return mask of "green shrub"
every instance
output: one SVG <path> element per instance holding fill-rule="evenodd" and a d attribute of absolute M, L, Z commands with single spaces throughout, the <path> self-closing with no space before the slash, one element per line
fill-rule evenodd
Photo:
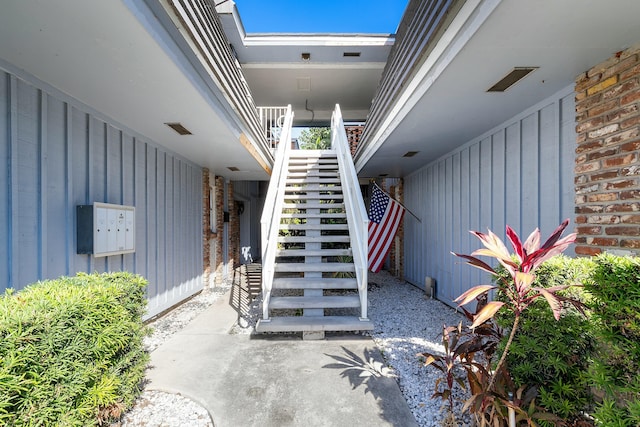
<path fill-rule="evenodd" d="M 140 392 L 145 369 L 149 358 L 143 347 L 143 339 L 148 330 L 140 320 L 146 305 L 145 293 L 146 281 L 142 278 L 128 273 L 88 274 L 37 283 L 17 293 L 9 291 L 0 298 L 0 425 L 23 426 L 48 426 L 53 425 L 76 426 L 96 425 L 120 416 L 121 412 L 131 407 Z"/>
<path fill-rule="evenodd" d="M 595 348 L 594 340 L 589 319 L 570 306 L 565 307 L 559 320 L 555 320 L 553 313 L 546 301 L 539 299 L 532 304 L 527 312 L 523 313 L 519 331 L 516 335 L 507 358 L 507 365 L 516 387 L 527 385 L 537 388 L 539 395 L 536 401 L 541 407 L 564 420 L 577 420 L 592 400 L 586 373 L 589 365 L 589 359 Z M 593 260 L 586 258 L 574 259 L 560 255 L 545 262 L 537 269 L 534 286 L 549 287 L 586 282 L 593 268 Z M 576 286 L 560 292 L 559 295 L 587 303 L 590 299 L 584 288 Z M 507 328 L 513 323 L 513 314 L 503 313 L 497 317 L 498 325 Z M 502 338 L 501 346 L 505 345 L 507 337 Z M 545 425 L 545 421 L 540 421 L 540 425 Z M 502 270 L 501 274 L 509 274 Z"/>
<path fill-rule="evenodd" d="M 596 265 L 592 281 L 587 288 L 594 296 L 592 307 L 597 327 L 596 331 L 599 343 L 599 350 L 593 364 L 591 372 L 593 383 L 603 398 L 594 415 L 602 426 L 640 426 L 640 260 L 636 257 L 620 257 L 609 255 L 602 255 L 596 258 Z"/>

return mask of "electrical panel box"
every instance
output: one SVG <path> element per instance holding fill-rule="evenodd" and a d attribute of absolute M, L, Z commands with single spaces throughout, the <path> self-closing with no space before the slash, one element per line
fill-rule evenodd
<path fill-rule="evenodd" d="M 78 205 L 76 210 L 77 222 L 77 254 L 92 254 L 97 257 L 125 254 L 135 252 L 135 207 L 95 202 L 93 205 Z"/>

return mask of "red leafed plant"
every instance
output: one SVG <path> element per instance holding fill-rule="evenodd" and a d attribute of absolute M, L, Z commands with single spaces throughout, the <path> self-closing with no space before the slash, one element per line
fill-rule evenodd
<path fill-rule="evenodd" d="M 457 256 L 466 259 L 468 264 L 478 268 L 496 276 L 496 271 L 489 265 L 476 256 L 487 256 L 495 258 L 509 273 L 511 278 L 502 282 L 498 282 L 497 286 L 487 285 L 480 285 L 472 288 L 460 295 L 455 301 L 460 305 L 465 305 L 486 294 L 493 289 L 499 289 L 506 298 L 507 302 L 495 301 L 489 302 L 473 316 L 472 329 L 492 318 L 505 304 L 514 315 L 514 323 L 501 357 L 489 382 L 488 390 L 492 389 L 496 378 L 496 374 L 503 365 L 514 337 L 518 328 L 522 313 L 539 297 L 544 297 L 552 310 L 555 318 L 559 319 L 563 302 L 576 303 L 558 295 L 559 291 L 566 289 L 569 285 L 556 286 L 548 288 L 531 287 L 535 277 L 534 273 L 537 267 L 545 261 L 567 249 L 575 240 L 576 234 L 572 233 L 561 239 L 563 232 L 569 224 L 569 219 L 562 222 L 545 242 L 540 246 L 540 231 L 536 228 L 523 243 L 515 231 L 510 227 L 506 225 L 506 234 L 515 252 L 515 260 L 502 241 L 490 230 L 486 234 L 476 231 L 472 231 L 480 240 L 485 247 L 475 251 L 470 255 L 452 253 Z"/>
<path fill-rule="evenodd" d="M 566 219 L 541 246 L 539 229 L 534 230 L 524 243 L 510 226 L 506 226 L 506 233 L 515 253 L 511 254 L 501 240 L 489 229 L 488 234 L 473 232 L 485 246 L 469 255 L 453 254 L 466 260 L 468 264 L 488 272 L 497 280 L 495 285 L 479 285 L 467 291 L 455 300 L 462 306 L 474 301 L 478 302 L 475 313 L 460 307 L 471 324 L 470 330 L 462 327 L 443 327 L 443 343 L 445 347 L 445 355 L 428 352 L 418 354 L 425 364 L 433 366 L 444 374 L 444 378 L 436 383 L 435 397 L 448 401 L 450 410 L 453 410 L 452 389 L 455 383 L 470 392 L 471 396 L 464 405 L 463 410 L 475 415 L 479 425 L 504 426 L 511 410 L 516 413 L 516 422 L 534 426 L 534 419 L 560 423 L 556 417 L 540 409 L 535 403 L 536 389 L 523 386 L 516 390 L 506 365 L 505 360 L 524 311 L 538 298 L 543 297 L 549 304 L 555 316 L 559 320 L 562 304 L 571 303 L 581 310 L 580 303 L 561 296 L 557 293 L 570 285 L 546 288 L 534 287 L 535 271 L 540 264 L 565 250 L 576 239 L 574 233 L 562 238 L 562 234 L 570 222 Z M 494 316 L 501 308 L 514 313 L 514 322 L 510 330 L 508 339 L 497 364 L 493 367 L 493 360 L 504 332 L 494 321 Z M 508 276 L 500 275 L 488 264 L 476 257 L 487 256 L 495 258 L 509 272 Z M 503 296 L 503 301 L 488 301 L 488 292 L 496 288 Z M 456 378 L 456 365 L 465 373 L 467 384 Z"/>

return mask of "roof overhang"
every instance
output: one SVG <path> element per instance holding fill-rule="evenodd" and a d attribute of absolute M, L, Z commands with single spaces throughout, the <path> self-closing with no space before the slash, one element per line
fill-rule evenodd
<path fill-rule="evenodd" d="M 69 100 L 77 100 L 98 116 L 165 147 L 198 165 L 209 168 L 213 173 L 237 180 L 268 180 L 268 173 L 243 145 L 244 131 L 235 119 L 237 115 L 223 99 L 215 84 L 199 66 L 195 53 L 179 43 L 179 34 L 160 20 L 163 8 L 152 10 L 144 2 L 131 0 L 90 2 L 79 0 L 61 0 L 53 2 L 14 1 L 4 4 L 0 18 L 0 61 L 21 74 L 31 75 L 67 96 Z M 180 122 L 192 135 L 180 135 L 164 123 Z M 229 171 L 229 166 L 238 168 L 236 172 Z"/>
<path fill-rule="evenodd" d="M 413 80 L 372 142 L 373 148 L 358 161 L 359 175 L 373 177 L 382 175 L 405 176 L 486 132 L 572 84 L 577 76 L 619 51 L 640 41 L 640 25 L 636 22 L 640 12 L 640 3 L 636 0 L 613 0 L 605 2 L 597 0 L 529 1 L 467 0 Z M 515 67 L 531 66 L 540 67 L 504 92 L 489 94 L 488 89 Z M 409 151 L 418 151 L 414 157 L 402 157 Z"/>
<path fill-rule="evenodd" d="M 277 106 L 291 104 L 295 114 L 295 126 L 321 126 L 329 123 L 335 104 L 340 104 L 345 121 L 364 121 L 367 115 L 388 56 L 395 39 L 392 34 L 268 34 L 246 33 L 235 5 L 231 0 L 217 7 L 224 29 L 242 67 L 256 104 L 260 106 Z"/>

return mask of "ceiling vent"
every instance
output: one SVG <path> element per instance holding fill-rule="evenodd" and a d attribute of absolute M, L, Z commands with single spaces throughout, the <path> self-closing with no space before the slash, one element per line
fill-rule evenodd
<path fill-rule="evenodd" d="M 503 92 L 528 75 L 540 67 L 514 67 L 508 74 L 486 91 L 489 92 Z"/>
<path fill-rule="evenodd" d="M 180 123 L 164 123 L 176 132 L 181 135 L 191 135 L 193 134 Z"/>
<path fill-rule="evenodd" d="M 238 167 L 232 166 L 234 167 L 226 167 L 231 171 L 236 172 L 240 170 Z"/>
<path fill-rule="evenodd" d="M 362 52 L 343 52 L 343 57 L 360 57 L 361 53 Z"/>
<path fill-rule="evenodd" d="M 407 157 L 407 158 L 415 156 L 417 153 L 418 155 L 418 151 L 409 151 L 403 155 L 403 157 Z"/>
<path fill-rule="evenodd" d="M 297 90 L 300 91 L 309 92 L 310 90 L 310 77 L 298 77 L 297 79 L 296 77 L 296 82 Z"/>

